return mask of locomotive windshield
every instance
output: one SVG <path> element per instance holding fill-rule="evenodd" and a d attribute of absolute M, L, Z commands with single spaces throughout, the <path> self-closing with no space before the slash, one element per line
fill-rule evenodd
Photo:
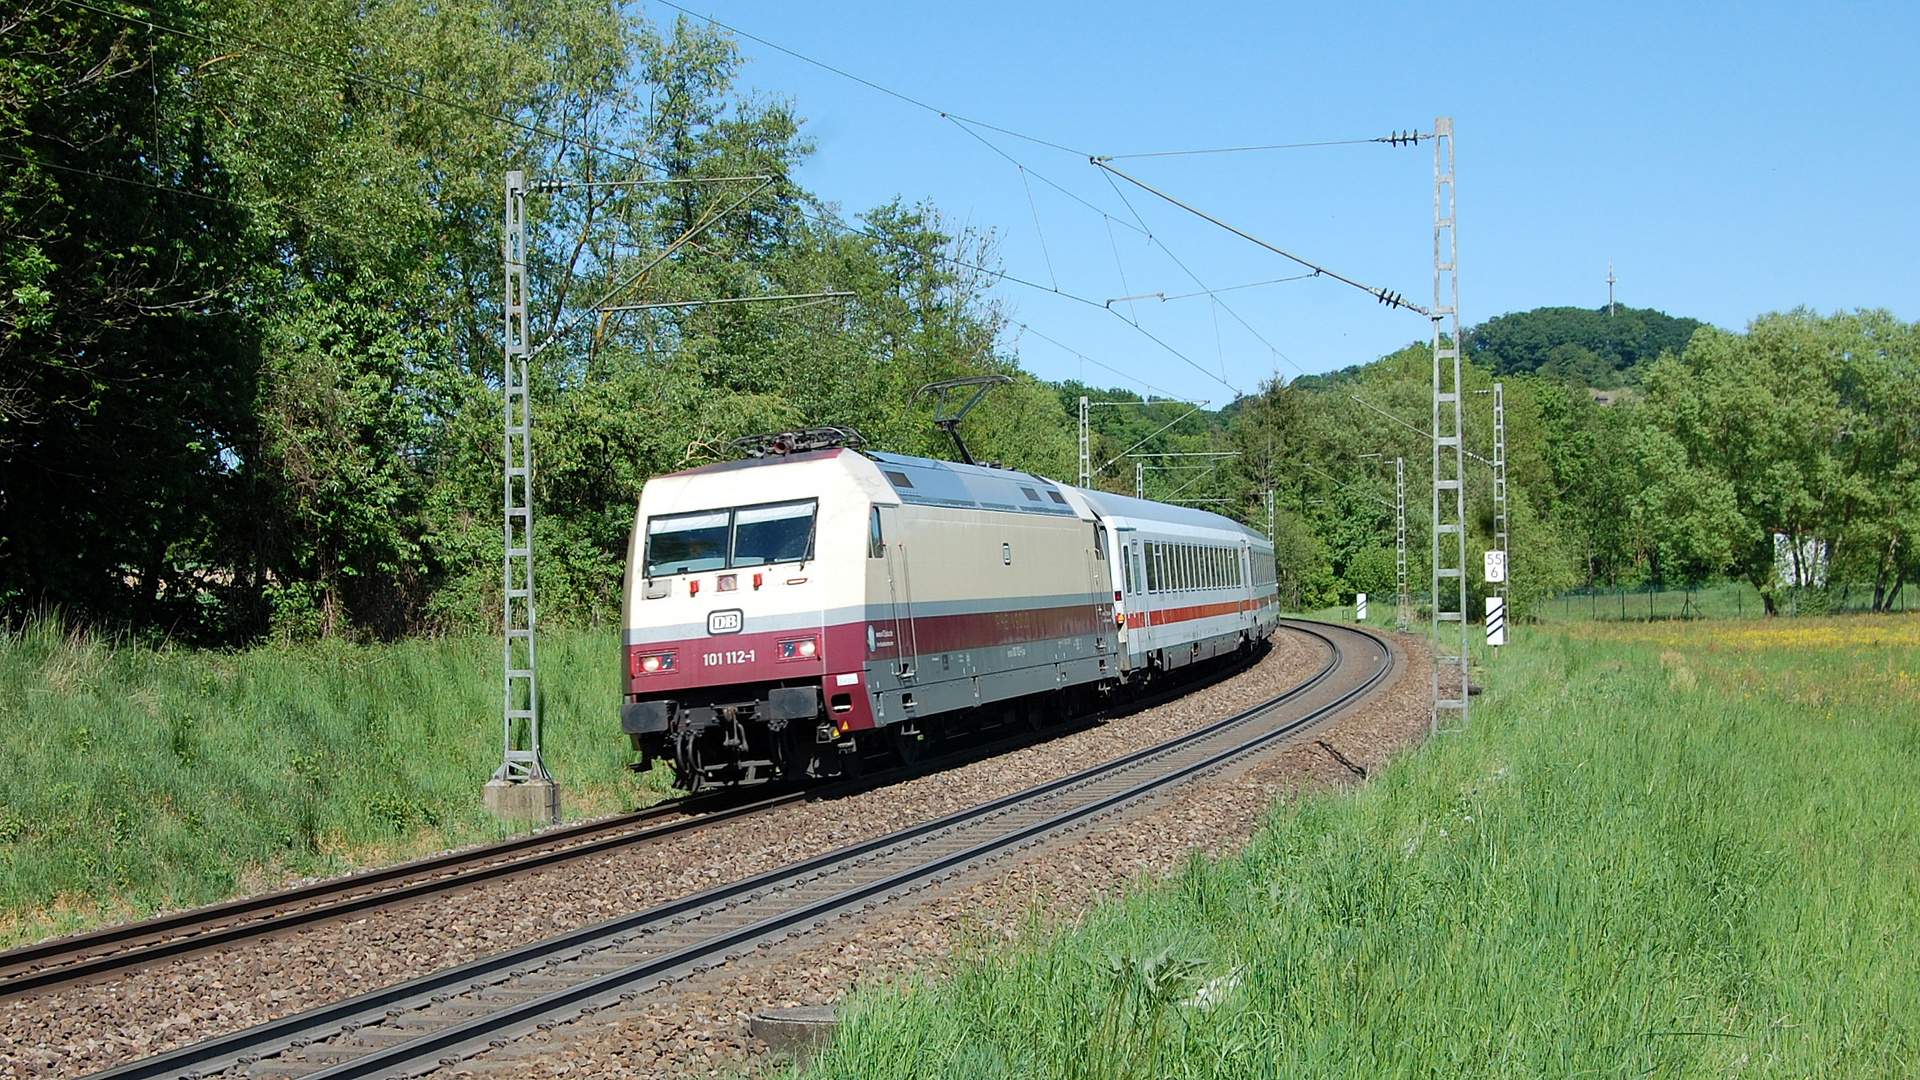
<path fill-rule="evenodd" d="M 656 517 L 649 519 L 646 562 L 648 576 L 702 571 L 725 568 L 731 511 L 719 511 Z"/>
<path fill-rule="evenodd" d="M 645 562 L 647 577 L 808 560 L 812 557 L 816 501 L 808 500 L 649 518 Z"/>
<path fill-rule="evenodd" d="M 811 554 L 816 503 L 810 500 L 740 509 L 735 511 L 732 566 L 743 567 L 804 560 Z"/>

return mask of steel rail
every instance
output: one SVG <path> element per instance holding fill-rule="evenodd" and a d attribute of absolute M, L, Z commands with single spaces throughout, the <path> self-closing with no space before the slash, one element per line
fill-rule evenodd
<path fill-rule="evenodd" d="M 705 802 L 726 802 L 726 793 L 701 801 L 675 801 L 612 819 L 538 832 L 482 847 L 446 853 L 285 890 L 187 910 L 0 952 L 0 999 L 106 975 L 189 952 L 195 952 L 513 874 L 753 814 L 809 796 L 799 790 L 740 805 L 705 811 Z M 678 815 L 682 819 L 648 829 L 649 823 Z"/>
<path fill-rule="evenodd" d="M 739 804 L 754 789 L 730 789 L 675 800 L 619 817 L 553 829 L 281 890 L 152 917 L 0 951 L 0 1001 L 103 978 L 179 956 L 211 950 L 448 891 L 748 817 L 797 802 L 832 798 L 969 763 L 1065 733 L 1072 728 L 1063 727 L 995 739 L 833 784 L 786 791 Z M 1152 707 L 1244 671 L 1258 657 L 1217 667 L 1198 680 L 1185 681 L 1138 700 L 1074 718 L 1081 723 L 1120 712 Z M 676 818 L 667 824 L 649 828 L 649 823 Z"/>
<path fill-rule="evenodd" d="M 1181 736 L 1086 770 L 937 819 L 639 912 L 480 959 L 460 966 L 99 1073 L 100 1080 L 147 1080 L 209 1076 L 372 1025 L 385 1046 L 339 1048 L 337 1064 L 287 1063 L 293 1074 L 316 1080 L 419 1075 L 535 1029 L 633 997 L 649 984 L 672 981 L 865 907 L 876 905 L 1158 794 L 1164 789 L 1267 747 L 1353 703 L 1393 670 L 1393 652 L 1384 640 L 1368 631 L 1338 628 L 1379 648 L 1380 664 L 1354 685 L 1295 719 L 1073 807 L 931 856 L 867 882 L 814 899 L 805 898 L 806 883 L 958 834 L 961 830 L 1126 773 L 1156 758 L 1171 756 L 1246 726 L 1326 682 L 1345 662 L 1341 646 L 1322 630 L 1296 625 L 1296 629 L 1327 642 L 1331 655 L 1326 665 L 1304 682 L 1259 705 Z M 613 955 L 595 964 L 593 954 L 657 935 L 670 938 L 682 925 L 791 890 L 799 904 L 632 963 Z M 483 1014 L 414 1035 L 402 1018 L 467 994 L 483 995 L 495 989 L 516 1000 L 485 1011 L 486 1002 L 469 999 L 467 1008 L 482 1007 Z M 551 992 L 502 985 L 562 962 L 585 967 L 589 973 Z M 595 973 L 610 958 L 613 968 Z"/>

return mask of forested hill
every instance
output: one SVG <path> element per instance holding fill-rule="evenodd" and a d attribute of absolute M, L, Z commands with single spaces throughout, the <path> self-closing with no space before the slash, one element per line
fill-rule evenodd
<path fill-rule="evenodd" d="M 1620 306 L 1613 308 L 1546 307 L 1498 316 L 1468 330 L 1464 338 L 1468 357 L 1501 375 L 1532 374 L 1599 388 L 1622 386 L 1628 368 L 1657 359 L 1664 352 L 1681 353 L 1703 321 L 1670 316 L 1657 310 Z"/>

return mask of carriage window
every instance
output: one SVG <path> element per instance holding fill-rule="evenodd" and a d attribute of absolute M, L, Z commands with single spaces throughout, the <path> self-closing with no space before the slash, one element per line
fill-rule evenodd
<path fill-rule="evenodd" d="M 649 518 L 647 533 L 646 576 L 693 572 L 725 568 L 730 512 L 724 510 Z"/>
<path fill-rule="evenodd" d="M 884 558 L 885 553 L 880 511 L 879 506 L 871 507 L 869 527 L 869 558 Z"/>

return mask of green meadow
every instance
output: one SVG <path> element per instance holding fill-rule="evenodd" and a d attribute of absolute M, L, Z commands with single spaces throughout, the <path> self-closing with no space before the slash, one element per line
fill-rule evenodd
<path fill-rule="evenodd" d="M 813 1060 L 808 1078 L 1171 1077 L 1915 1077 L 1920 1068 L 1920 617 L 1843 618 L 1529 627 L 1481 674 L 1488 684 L 1467 734 L 1431 740 L 1354 793 L 1310 795 L 1282 804 L 1242 853 L 1214 863 L 1196 859 L 1170 880 L 1147 883 L 1065 925 L 1048 925 L 1040 912 L 1021 944 L 968 947 L 950 977 L 864 987 L 832 1045 Z"/>
<path fill-rule="evenodd" d="M 153 913 L 502 836 L 511 830 L 483 812 L 480 791 L 501 757 L 499 641 L 485 636 L 411 640 L 392 644 L 276 644 L 229 652 L 122 645 L 45 623 L 0 640 L 0 712 L 6 759 L 0 778 L 0 943 L 11 944 L 110 920 Z M 666 794 L 658 776 L 633 777 L 617 719 L 619 651 L 614 631 L 557 631 L 541 635 L 545 757 L 561 784 L 569 819 L 646 805 Z"/>

